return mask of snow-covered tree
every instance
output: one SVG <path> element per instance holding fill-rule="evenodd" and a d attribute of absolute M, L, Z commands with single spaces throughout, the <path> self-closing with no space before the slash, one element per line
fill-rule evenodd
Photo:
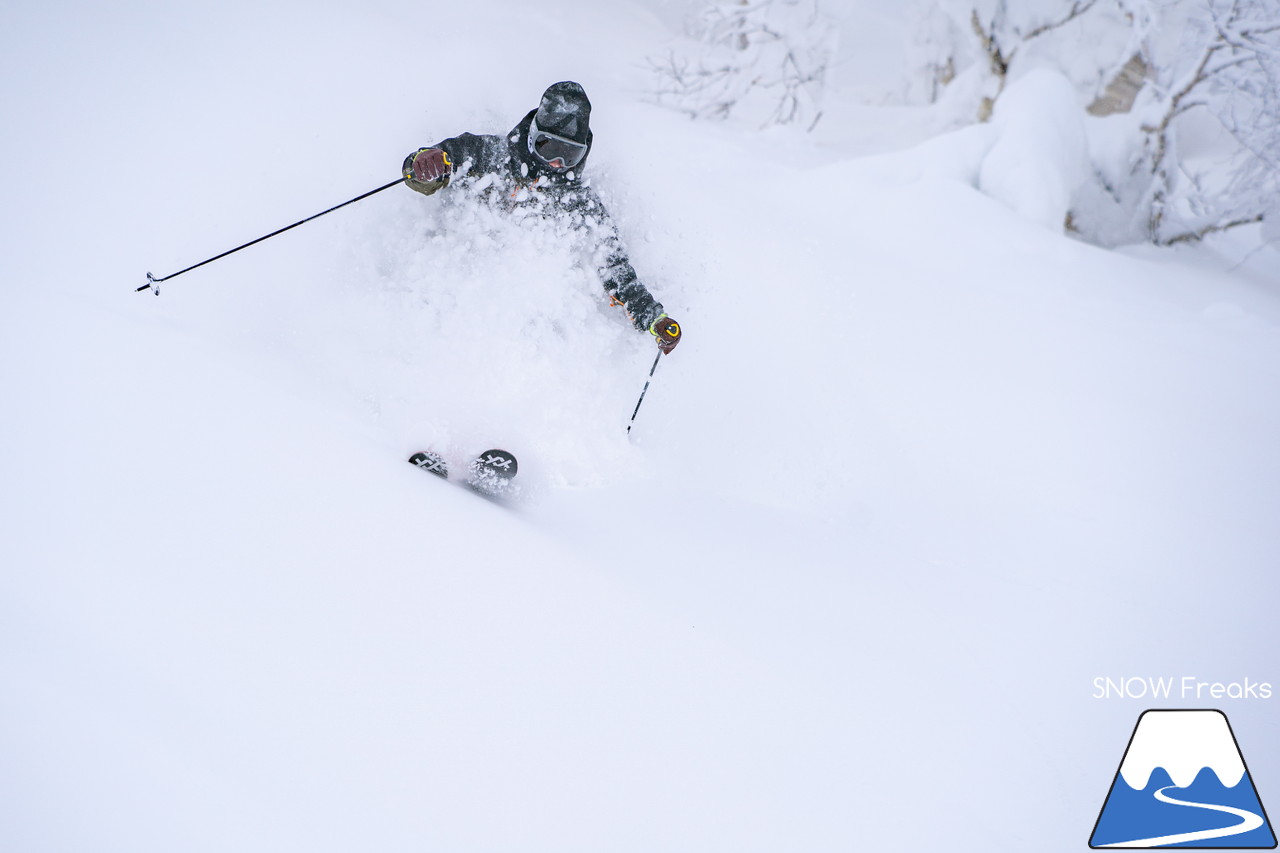
<path fill-rule="evenodd" d="M 1142 164 L 1152 175 L 1149 228 L 1151 239 L 1164 243 L 1198 239 L 1208 233 L 1262 220 L 1280 191 L 1280 7 L 1265 0 L 1199 0 L 1180 23 L 1185 34 L 1166 61 L 1152 63 L 1154 72 L 1142 130 L 1146 137 Z M 1218 121 L 1230 139 L 1192 155 L 1180 144 L 1179 129 L 1194 120 L 1194 113 L 1204 113 Z"/>
<path fill-rule="evenodd" d="M 922 0 L 916 5 L 919 24 L 914 47 L 928 101 L 937 101 L 949 87 L 962 120 L 985 121 L 990 118 L 995 101 L 1003 91 L 1015 62 L 1027 56 L 1045 53 L 1043 43 L 1057 36 L 1070 43 L 1079 43 L 1079 23 L 1103 0 L 1041 0 L 1037 2 L 1010 2 L 1006 0 Z M 959 86 L 951 86 L 959 78 Z"/>
<path fill-rule="evenodd" d="M 1080 208 L 1073 211 L 1072 226 L 1087 238 L 1105 245 L 1147 239 L 1161 244 L 1194 240 L 1213 232 L 1274 217 L 1280 190 L 1280 6 L 1271 0 L 923 0 L 917 64 L 930 101 L 946 101 L 954 121 L 987 121 L 1009 80 L 1038 65 L 1051 64 L 1075 83 L 1082 106 L 1100 122 L 1091 125 L 1095 156 L 1094 183 L 1080 188 Z"/>
<path fill-rule="evenodd" d="M 817 0 L 713 0 L 687 21 L 687 34 L 700 44 L 694 57 L 671 52 L 665 58 L 649 60 L 658 81 L 655 94 L 658 101 L 698 117 L 724 119 L 732 115 L 760 125 L 799 124 L 809 129 L 819 121 L 825 76 L 834 50 L 835 31 L 819 11 Z"/>

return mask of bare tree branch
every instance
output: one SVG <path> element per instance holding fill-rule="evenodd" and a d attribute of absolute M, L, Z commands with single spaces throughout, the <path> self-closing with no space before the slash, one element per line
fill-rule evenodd
<path fill-rule="evenodd" d="M 690 34 L 709 48 L 697 61 L 669 59 L 660 62 L 648 61 L 657 78 L 656 99 L 692 116 L 723 119 L 733 114 L 754 113 L 765 125 L 803 122 L 812 127 L 821 111 L 819 104 L 832 48 L 830 28 L 817 12 L 817 0 L 707 0 L 699 19 L 690 27 Z"/>
<path fill-rule="evenodd" d="M 1060 28 L 1085 14 L 1096 5 L 1097 0 L 1088 0 L 1084 2 L 1076 1 L 1066 17 L 1059 21 L 1042 25 L 1022 36 L 1024 41 L 1029 41 L 1042 35 L 1052 30 Z"/>
<path fill-rule="evenodd" d="M 1222 223 L 1205 226 L 1195 231 L 1185 232 L 1172 237 L 1156 241 L 1161 245 L 1170 246 L 1183 243 L 1199 242 L 1210 234 L 1223 232 L 1241 226 L 1260 223 L 1264 218 L 1264 214 L 1257 214 L 1253 216 Z"/>

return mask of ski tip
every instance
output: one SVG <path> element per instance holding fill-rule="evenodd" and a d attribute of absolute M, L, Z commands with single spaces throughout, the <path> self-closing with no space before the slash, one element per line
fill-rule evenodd
<path fill-rule="evenodd" d="M 472 465 L 474 467 L 478 466 L 491 471 L 498 475 L 509 479 L 515 476 L 518 470 L 518 463 L 513 453 L 497 448 L 493 448 L 478 454 Z"/>
<path fill-rule="evenodd" d="M 477 456 L 468 466 L 467 484 L 474 490 L 492 498 L 505 497 L 514 493 L 513 482 L 518 466 L 514 455 L 506 451 L 496 448 L 485 451 Z"/>
<path fill-rule="evenodd" d="M 448 470 L 446 462 L 440 455 L 430 451 L 416 452 L 407 460 L 412 464 L 424 470 L 448 480 Z"/>

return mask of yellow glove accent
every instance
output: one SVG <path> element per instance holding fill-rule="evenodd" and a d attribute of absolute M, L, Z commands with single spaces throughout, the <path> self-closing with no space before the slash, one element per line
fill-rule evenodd
<path fill-rule="evenodd" d="M 663 313 L 651 325 L 648 331 L 656 337 L 659 348 L 668 354 L 679 343 L 682 333 L 679 323 L 670 318 L 667 314 Z"/>
<path fill-rule="evenodd" d="M 671 338 L 679 338 L 681 334 L 680 326 L 665 313 L 662 313 L 649 328 L 650 333 L 658 337 L 665 336 Z"/>

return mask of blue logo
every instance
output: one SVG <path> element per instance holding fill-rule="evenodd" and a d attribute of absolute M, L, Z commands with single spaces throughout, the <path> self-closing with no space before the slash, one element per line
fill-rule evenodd
<path fill-rule="evenodd" d="M 1139 718 L 1089 842 L 1091 848 L 1130 848 L 1145 849 L 1170 847 L 1275 849 L 1278 843 L 1226 716 L 1219 710 L 1147 710 Z"/>

